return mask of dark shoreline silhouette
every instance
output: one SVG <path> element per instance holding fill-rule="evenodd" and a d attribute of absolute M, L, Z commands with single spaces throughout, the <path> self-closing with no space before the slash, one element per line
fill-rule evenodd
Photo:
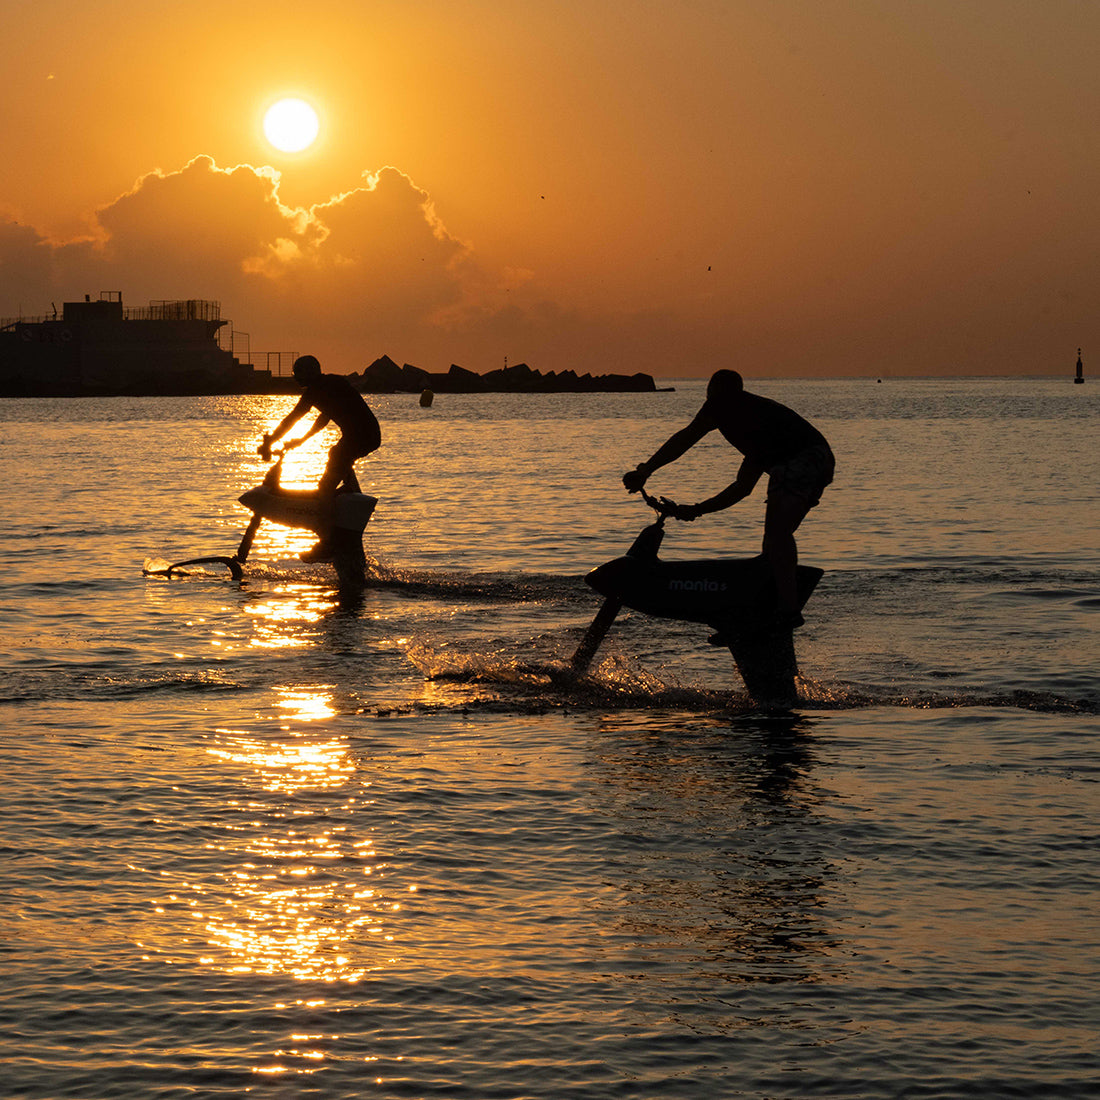
<path fill-rule="evenodd" d="M 406 364 L 401 368 L 384 356 L 360 373 L 347 374 L 350 383 L 365 394 L 422 394 L 426 389 L 433 394 L 566 393 L 626 393 L 671 392 L 673 387 L 657 387 L 652 376 L 641 372 L 631 375 L 578 375 L 572 370 L 544 373 L 521 364 L 480 375 L 454 364 L 447 373 L 432 373 Z M 154 362 L 137 378 L 132 370 L 123 384 L 113 385 L 104 371 L 91 384 L 73 376 L 61 379 L 5 378 L 0 371 L 0 397 L 19 398 L 35 397 L 144 396 L 192 396 L 298 394 L 299 388 L 292 377 L 237 370 L 223 374 L 210 370 L 174 371 L 169 375 L 160 375 Z M 391 366 L 380 368 L 380 362 Z"/>
<path fill-rule="evenodd" d="M 219 302 L 199 299 L 156 301 L 141 309 L 124 309 L 121 292 L 102 292 L 98 301 L 67 302 L 50 316 L 0 320 L 0 397 L 163 396 L 196 396 L 298 393 L 294 379 L 242 361 L 218 342 L 218 330 L 233 327 L 222 315 Z M 446 373 L 433 373 L 408 364 L 400 367 L 386 354 L 361 371 L 346 375 L 361 392 L 376 394 L 412 393 L 424 395 L 426 405 L 433 394 L 520 393 L 657 392 L 650 374 L 577 375 L 573 370 L 543 373 L 522 363 L 481 374 L 453 364 Z"/>
<path fill-rule="evenodd" d="M 433 373 L 408 364 L 400 367 L 386 355 L 376 360 L 361 374 L 347 376 L 362 392 L 375 394 L 418 393 L 429 390 L 436 394 L 499 393 L 657 392 L 653 376 L 641 372 L 631 375 L 611 374 L 594 376 L 590 374 L 578 375 L 572 370 L 543 373 L 523 363 L 480 374 L 453 364 L 447 373 Z"/>

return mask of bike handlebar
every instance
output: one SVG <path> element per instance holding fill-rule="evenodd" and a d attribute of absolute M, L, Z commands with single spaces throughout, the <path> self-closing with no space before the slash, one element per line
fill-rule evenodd
<path fill-rule="evenodd" d="M 273 458 L 281 458 L 285 456 L 288 451 L 300 444 L 302 440 L 300 439 L 284 441 L 280 449 L 273 449 L 266 435 L 263 442 L 257 450 L 257 454 L 266 461 L 270 461 Z"/>
<path fill-rule="evenodd" d="M 672 514 L 676 506 L 674 502 L 665 497 L 655 497 L 649 494 L 642 488 L 640 494 L 645 503 L 655 511 L 662 519 Z"/>

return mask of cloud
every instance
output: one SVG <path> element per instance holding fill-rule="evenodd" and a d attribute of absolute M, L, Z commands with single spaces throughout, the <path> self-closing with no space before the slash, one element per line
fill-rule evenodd
<path fill-rule="evenodd" d="M 102 246 L 103 260 L 116 268 L 144 270 L 167 263 L 175 273 L 207 269 L 228 272 L 240 269 L 243 261 L 260 253 L 267 243 L 297 224 L 296 212 L 278 202 L 278 175 L 271 170 L 240 166 L 227 170 L 219 169 L 209 157 L 197 157 L 179 171 L 166 174 L 155 172 L 142 177 L 132 190 L 97 212 L 97 222 L 106 235 Z"/>
<path fill-rule="evenodd" d="M 54 293 L 52 276 L 54 249 L 34 228 L 11 221 L 0 222 L 0 299 L 6 304 L 0 310 L 3 314 L 20 312 L 33 315 L 46 312 L 46 305 Z"/>
<path fill-rule="evenodd" d="M 273 280 L 275 292 L 308 293 L 330 324 L 340 324 L 350 312 L 374 318 L 369 327 L 426 324 L 434 311 L 462 297 L 462 281 L 474 271 L 471 248 L 450 235 L 436 213 L 429 195 L 398 169 L 388 167 L 373 175 L 365 174 L 364 185 L 310 208 L 307 221 L 315 236 L 299 255 L 287 256 L 289 263 L 268 263 L 263 270 Z"/>
<path fill-rule="evenodd" d="M 472 245 L 449 232 L 430 194 L 395 166 L 363 173 L 357 186 L 306 208 L 283 204 L 278 171 L 245 165 L 222 169 L 208 156 L 197 156 L 177 171 L 149 171 L 130 190 L 98 209 L 88 235 L 68 241 L 49 241 L 31 227 L 0 221 L 0 301 L 10 303 L 0 313 L 43 314 L 64 302 L 106 290 L 121 291 L 126 305 L 139 306 L 156 299 L 199 298 L 219 300 L 234 330 L 246 332 L 253 362 L 263 365 L 266 352 L 317 354 L 328 369 L 346 373 L 359 370 L 382 353 L 440 371 L 454 361 L 477 371 L 525 359 L 541 369 L 638 370 L 667 365 L 655 349 L 671 340 L 686 354 L 699 336 L 667 313 L 598 314 L 565 307 L 546 291 L 534 270 L 486 265 Z"/>
<path fill-rule="evenodd" d="M 249 329 L 254 351 L 312 347 L 361 358 L 340 365 L 351 371 L 389 348 L 400 356 L 403 345 L 417 345 L 416 333 L 450 326 L 459 315 L 477 316 L 471 304 L 492 283 L 475 264 L 471 247 L 449 233 L 427 192 L 393 166 L 363 175 L 361 185 L 306 209 L 281 203 L 278 171 L 244 165 L 222 170 L 207 156 L 198 156 L 176 172 L 153 171 L 139 178 L 131 189 L 97 211 L 91 235 L 66 242 L 48 242 L 32 228 L 12 222 L 0 223 L 0 297 L 30 313 L 46 312 L 46 304 L 119 289 L 130 305 L 143 305 L 147 299 L 217 298 L 236 327 Z"/>

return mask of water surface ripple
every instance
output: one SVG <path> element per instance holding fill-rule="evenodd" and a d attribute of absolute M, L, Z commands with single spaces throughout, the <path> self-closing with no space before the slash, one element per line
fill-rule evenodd
<path fill-rule="evenodd" d="M 8 484 L 0 639 L 2 967 L 0 1029 L 6 1096 L 30 1100 L 271 1096 L 422 1098 L 1028 1098 L 1100 1097 L 1097 922 L 1100 689 L 1096 673 L 1100 522 L 1087 488 L 1100 483 L 1095 389 L 1039 380 L 759 382 L 822 426 L 838 453 L 838 479 L 799 534 L 803 560 L 827 570 L 798 635 L 801 705 L 785 714 L 757 711 L 704 628 L 623 613 L 583 682 L 560 676 L 598 605 L 582 576 L 626 548 L 648 517 L 617 479 L 695 411 L 699 383 L 656 395 L 441 397 L 426 411 L 411 396 L 375 399 L 386 442 L 360 479 L 382 501 L 367 532 L 373 584 L 359 600 L 340 595 L 328 570 L 296 561 L 309 536 L 262 527 L 243 583 L 214 568 L 171 580 L 141 577 L 143 561 L 233 552 L 247 518 L 235 498 L 263 474 L 254 441 L 286 411 L 288 398 L 0 401 L 0 460 Z M 669 526 L 665 557 L 749 556 L 758 550 L 762 499 L 702 522 Z M 652 486 L 689 501 L 732 479 L 734 457 L 710 440 Z M 322 447 L 298 453 L 288 480 L 309 483 L 324 460 Z"/>

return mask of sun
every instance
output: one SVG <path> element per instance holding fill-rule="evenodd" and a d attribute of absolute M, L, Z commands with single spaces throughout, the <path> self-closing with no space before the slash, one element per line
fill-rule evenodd
<path fill-rule="evenodd" d="M 286 98 L 278 101 L 266 111 L 263 121 L 263 130 L 268 141 L 278 150 L 288 153 L 300 152 L 312 145 L 319 133 L 320 123 L 316 111 L 304 100 L 296 98 Z"/>

